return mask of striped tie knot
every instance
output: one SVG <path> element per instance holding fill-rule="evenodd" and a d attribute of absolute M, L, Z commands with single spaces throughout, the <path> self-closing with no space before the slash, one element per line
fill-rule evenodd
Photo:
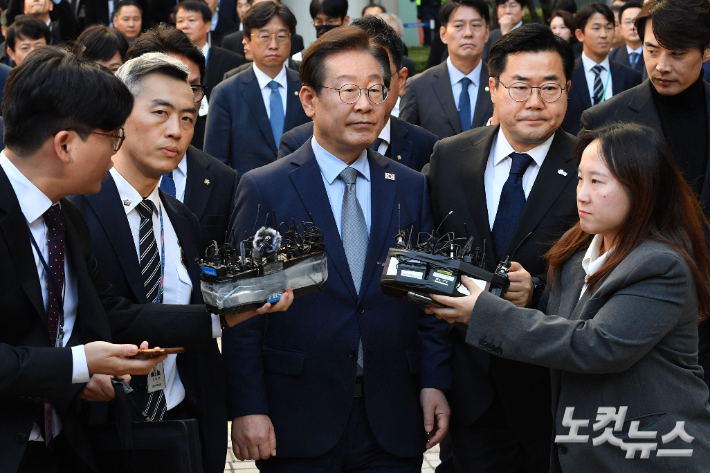
<path fill-rule="evenodd" d="M 143 220 L 144 219 L 151 219 L 154 212 L 155 207 L 152 201 L 148 199 L 143 199 L 140 203 L 137 208 L 136 208 Z"/>

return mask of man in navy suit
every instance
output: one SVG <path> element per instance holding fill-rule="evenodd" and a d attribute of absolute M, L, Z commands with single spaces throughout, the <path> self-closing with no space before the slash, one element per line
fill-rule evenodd
<path fill-rule="evenodd" d="M 583 46 L 582 56 L 576 60 L 566 115 L 561 127 L 568 133 L 576 135 L 581 128 L 581 116 L 585 110 L 641 83 L 641 74 L 634 70 L 609 59 L 609 51 L 614 32 L 614 15 L 610 8 L 604 4 L 595 3 L 582 7 L 579 11 L 576 18 L 577 24 L 576 36 Z"/>
<path fill-rule="evenodd" d="M 251 50 L 254 62 L 252 67 L 228 79 L 215 88 L 211 100 L 205 136 L 205 151 L 243 174 L 248 171 L 275 161 L 281 135 L 294 127 L 309 121 L 298 98 L 300 87 L 298 73 L 287 68 L 285 64 L 289 57 L 291 36 L 294 32 L 296 20 L 292 12 L 283 4 L 272 2 L 263 2 L 251 7 L 244 16 L 245 39 Z"/>
<path fill-rule="evenodd" d="M 645 63 L 643 53 L 643 45 L 635 26 L 635 20 L 642 8 L 642 3 L 631 1 L 621 6 L 619 13 L 621 34 L 624 40 L 624 44 L 612 50 L 609 55 L 610 59 L 624 65 L 632 68 L 643 75 L 645 70 Z"/>
<path fill-rule="evenodd" d="M 415 170 L 420 171 L 428 162 L 438 137 L 432 133 L 420 127 L 410 124 L 391 115 L 392 110 L 403 91 L 407 75 L 407 71 L 402 65 L 404 45 L 396 31 L 384 21 L 378 17 L 372 15 L 354 20 L 353 25 L 365 30 L 374 41 L 387 49 L 390 59 L 390 68 L 392 76 L 390 90 L 386 100 L 385 125 L 378 138 L 371 147 L 379 153 Z M 295 128 L 282 136 L 278 155 L 279 159 L 297 150 L 313 135 L 313 122 Z"/>
<path fill-rule="evenodd" d="M 232 442 L 237 459 L 257 459 L 257 466 L 264 472 L 348 471 L 353 472 L 390 471 L 420 473 L 423 451 L 439 442 L 447 430 L 449 409 L 442 391 L 450 386 L 450 343 L 444 326 L 410 303 L 383 295 L 379 287 L 380 274 L 400 221 L 416 235 L 434 229 L 425 176 L 369 149 L 384 125 L 386 89 L 391 77 L 388 53 L 357 26 L 344 26 L 324 34 L 306 52 L 302 65 L 301 103 L 314 122 L 314 137 L 292 155 L 244 175 L 237 192 L 237 212 L 232 234 L 236 237 L 252 230 L 258 206 L 275 211 L 280 219 L 312 220 L 324 234 L 329 274 L 326 290 L 299 299 L 288 317 L 260 317 L 249 324 L 225 333 L 223 344 L 228 386 L 228 415 L 232 420 Z"/>

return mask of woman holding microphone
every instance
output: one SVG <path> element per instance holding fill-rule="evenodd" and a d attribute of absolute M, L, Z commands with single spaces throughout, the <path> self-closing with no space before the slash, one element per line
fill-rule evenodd
<path fill-rule="evenodd" d="M 502 357 L 550 367 L 552 383 L 552 410 L 556 438 L 550 463 L 552 472 L 588 472 L 707 471 L 710 460 L 710 407 L 702 369 L 698 364 L 698 323 L 710 310 L 710 257 L 702 236 L 707 223 L 698 203 L 661 138 L 652 129 L 636 124 L 613 124 L 598 130 L 581 133 L 575 154 L 579 164 L 577 198 L 580 221 L 553 246 L 547 255 L 549 263 L 548 284 L 538 310 L 520 308 L 479 288 L 473 281 L 463 279 L 471 295 L 459 298 L 431 296 L 446 308 L 430 306 L 427 311 L 448 321 L 468 324 L 466 342 Z M 512 268 L 527 274 L 517 263 Z"/>

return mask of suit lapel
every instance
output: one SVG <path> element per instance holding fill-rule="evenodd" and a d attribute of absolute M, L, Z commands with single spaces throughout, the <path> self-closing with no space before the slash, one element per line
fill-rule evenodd
<path fill-rule="evenodd" d="M 311 147 L 309 139 L 308 146 L 303 147 L 297 152 L 289 156 L 292 162 L 298 166 L 289 175 L 308 213 L 313 216 L 313 223 L 323 231 L 325 246 L 332 265 L 337 271 L 355 300 L 358 298 L 340 236 L 333 214 L 328 196 L 324 186 L 320 170 Z"/>
<path fill-rule="evenodd" d="M 573 143 L 564 143 L 573 140 L 560 128 L 555 135 L 549 151 L 539 171 L 515 229 L 512 234 L 505 252 L 510 255 L 526 235 L 535 229 L 538 224 L 557 200 L 570 181 L 577 177 L 577 167 L 573 159 Z"/>
<path fill-rule="evenodd" d="M 580 301 L 580 295 L 585 279 L 585 273 L 582 268 L 581 263 L 585 253 L 584 251 L 580 251 L 572 256 L 563 266 L 561 277 L 557 278 L 556 283 L 562 284 L 565 289 L 562 293 L 558 314 L 571 320 L 575 320 L 578 318 L 582 308 L 590 296 L 585 290 L 585 296 Z"/>
<path fill-rule="evenodd" d="M 300 111 L 302 110 L 302 105 L 298 94 L 300 90 L 300 83 L 298 79 L 298 73 L 287 68 L 287 93 L 286 91 L 287 98 L 286 102 L 287 102 L 284 126 L 284 132 L 288 131 L 296 126 Z"/>
<path fill-rule="evenodd" d="M 411 168 L 411 163 L 413 152 L 413 142 L 406 139 L 408 132 L 407 128 L 401 124 L 398 118 L 392 116 L 390 117 L 391 127 L 391 142 L 388 151 L 390 151 L 390 157 Z M 397 158 L 401 156 L 401 160 Z"/>
<path fill-rule="evenodd" d="M 585 109 L 591 108 L 592 104 L 587 80 L 586 79 L 586 74 L 581 59 L 577 59 L 577 67 L 573 74 L 573 80 L 572 78 L 573 89 L 578 95 L 583 104 L 583 108 Z"/>
<path fill-rule="evenodd" d="M 273 135 L 270 122 L 268 116 L 264 103 L 259 85 L 253 70 L 253 68 L 248 68 L 242 76 L 242 82 L 244 85 L 241 91 L 242 96 L 253 116 L 259 128 L 264 136 L 265 141 L 276 155 L 277 147 Z"/>
<path fill-rule="evenodd" d="M 377 263 L 383 246 L 389 242 L 394 244 L 394 234 L 387 235 L 395 206 L 395 198 L 397 191 L 397 181 L 385 180 L 385 172 L 390 162 L 387 158 L 382 157 L 368 149 L 368 158 L 370 167 L 371 189 L 371 203 L 377 205 L 377 211 L 372 205 L 371 212 L 371 228 L 367 255 L 363 275 L 364 284 L 360 291 L 360 298 L 364 295 L 369 285 L 374 281 L 379 282 L 379 278 L 372 275 L 379 267 Z"/>
<path fill-rule="evenodd" d="M 441 106 L 456 134 L 458 134 L 462 132 L 459 116 L 456 107 L 446 63 L 445 61 L 433 75 L 433 79 L 431 83 L 433 91 L 436 95 Z"/>
<path fill-rule="evenodd" d="M 26 220 L 13 189 L 3 169 L 0 166 L 0 207 L 6 214 L 0 221 L 0 228 L 8 247 L 19 282 L 32 305 L 46 326 L 47 318 L 44 306 L 39 278 L 36 267 Z"/>
<path fill-rule="evenodd" d="M 489 86 L 489 71 L 487 66 L 484 62 L 482 66 L 479 83 L 477 100 L 476 101 L 472 125 L 473 128 L 485 125 L 487 120 L 492 114 L 492 104 Z"/>
<path fill-rule="evenodd" d="M 614 61 L 610 61 L 610 71 L 611 75 L 612 91 L 614 95 L 621 93 L 625 90 L 625 80 L 626 78 L 622 66 Z"/>
<path fill-rule="evenodd" d="M 210 163 L 200 155 L 196 148 L 190 145 L 187 151 L 187 176 L 184 202 L 195 215 L 199 221 L 202 217 L 212 192 L 213 186 L 207 186 L 204 184 L 206 180 L 215 180 L 208 171 Z"/>
<path fill-rule="evenodd" d="M 136 300 L 140 303 L 147 303 L 145 295 L 138 256 L 129 224 L 113 177 L 109 173 L 108 177 L 103 180 L 101 190 L 98 194 L 84 196 L 94 212 L 115 251 L 126 278 L 134 294 Z"/>
<path fill-rule="evenodd" d="M 637 113 L 636 122 L 644 124 L 662 132 L 662 127 L 657 110 L 653 102 L 651 89 L 652 85 L 648 78 L 644 83 L 634 89 L 634 92 L 628 105 L 629 109 Z"/>

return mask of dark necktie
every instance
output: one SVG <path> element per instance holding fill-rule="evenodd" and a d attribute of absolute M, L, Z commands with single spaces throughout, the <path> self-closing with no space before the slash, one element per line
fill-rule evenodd
<path fill-rule="evenodd" d="M 47 227 L 48 263 L 50 271 L 56 283 L 58 290 L 63 291 L 65 280 L 64 264 L 65 260 L 65 233 L 66 225 L 63 213 L 59 204 L 53 204 L 43 215 Z M 54 292 L 53 286 L 49 283 L 47 318 L 50 346 L 56 346 L 59 323 L 59 310 L 60 296 Z M 53 436 L 53 420 L 51 404 L 44 404 L 44 425 L 45 441 L 48 446 Z"/>
<path fill-rule="evenodd" d="M 593 106 L 601 102 L 603 98 L 604 91 L 604 87 L 601 78 L 601 71 L 605 70 L 603 66 L 599 65 L 595 65 L 592 69 L 592 71 L 595 75 L 593 91 Z"/>
<path fill-rule="evenodd" d="M 174 181 L 172 173 L 164 173 L 161 179 L 160 185 L 160 189 L 173 197 L 176 197 L 176 185 Z"/>
<path fill-rule="evenodd" d="M 472 125 L 471 108 L 471 103 L 468 88 L 472 82 L 469 78 L 465 77 L 460 80 L 462 88 L 459 98 L 459 116 L 462 132 L 470 130 Z"/>
<path fill-rule="evenodd" d="M 284 131 L 284 127 L 285 115 L 281 96 L 279 92 L 279 83 L 273 80 L 267 85 L 271 88 L 270 101 L 270 122 L 276 146 L 278 149 L 281 137 Z"/>
<path fill-rule="evenodd" d="M 378 137 L 375 141 L 370 147 L 371 150 L 378 152 L 380 146 L 383 141 L 383 139 Z"/>
<path fill-rule="evenodd" d="M 499 260 L 503 260 L 506 256 L 505 251 L 526 202 L 526 198 L 522 184 L 522 179 L 526 170 L 533 160 L 528 154 L 512 153 L 510 156 L 512 159 L 511 169 L 507 180 L 503 186 L 498 208 L 494 222 L 492 233 L 496 255 Z"/>
<path fill-rule="evenodd" d="M 369 238 L 365 217 L 357 197 L 356 188 L 357 170 L 351 167 L 347 167 L 340 173 L 339 178 L 344 181 L 346 186 L 343 198 L 341 218 L 341 225 L 342 241 L 349 267 L 357 293 L 360 292 Z M 360 340 L 358 351 L 358 375 L 362 375 L 363 365 L 363 354 L 362 343 Z"/>
<path fill-rule="evenodd" d="M 634 68 L 636 67 L 640 54 L 636 52 L 633 52 L 629 53 L 629 62 L 631 67 Z"/>

